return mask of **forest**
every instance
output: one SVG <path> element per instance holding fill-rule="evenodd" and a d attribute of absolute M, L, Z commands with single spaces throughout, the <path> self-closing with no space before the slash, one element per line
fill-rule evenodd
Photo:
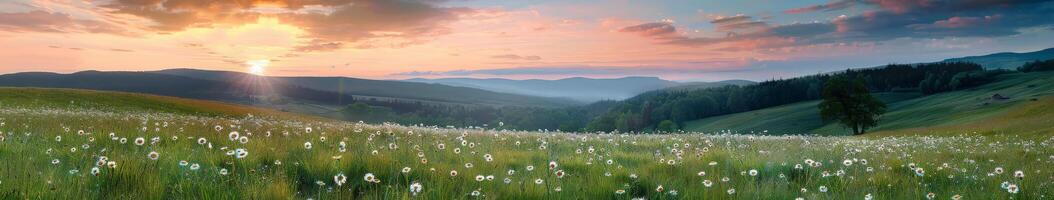
<path fill-rule="evenodd" d="M 880 67 L 847 70 L 841 72 L 820 74 L 787 79 L 771 80 L 748 86 L 730 86 L 689 91 L 663 90 L 652 91 L 618 103 L 607 113 L 597 116 L 585 128 L 589 131 L 633 131 L 654 130 L 660 127 L 665 131 L 692 120 L 777 106 L 799 102 L 819 99 L 824 85 L 832 76 L 842 75 L 863 77 L 871 92 L 917 91 L 927 94 L 931 94 L 968 88 L 990 82 L 995 75 L 1010 72 L 1003 70 L 985 70 L 981 65 L 965 62 L 949 62 L 947 63 L 901 64 L 892 64 Z"/>

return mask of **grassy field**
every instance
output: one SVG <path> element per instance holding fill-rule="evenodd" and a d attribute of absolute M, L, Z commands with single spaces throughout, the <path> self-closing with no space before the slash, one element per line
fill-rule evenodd
<path fill-rule="evenodd" d="M 707 118 L 686 123 L 686 129 L 690 131 L 703 132 L 715 132 L 731 130 L 736 130 L 742 133 L 756 133 L 766 131 L 771 134 L 795 134 L 808 133 L 816 129 L 821 128 L 829 124 L 823 122 L 817 108 L 818 101 L 808 101 L 770 108 L 728 115 Z M 919 97 L 922 95 L 915 93 L 881 93 L 876 95 L 884 102 L 889 103 L 893 103 Z M 839 133 L 843 130 L 837 130 Z"/>
<path fill-rule="evenodd" d="M 1054 196 L 1054 175 L 1049 168 L 1054 162 L 1054 139 L 1048 134 L 1040 137 L 1017 134 L 975 134 L 968 128 L 937 136 L 835 137 L 813 136 L 761 136 L 684 134 L 662 135 L 587 134 L 524 132 L 350 123 L 227 104 L 144 95 L 73 90 L 0 88 L 0 162 L 0 199 L 634 199 L 924 199 L 931 194 L 934 199 L 1043 199 Z M 1011 105 L 1015 109 L 996 113 L 1026 119 L 1049 112 L 1051 104 L 1018 103 Z"/>
<path fill-rule="evenodd" d="M 954 135 L 966 132 L 979 132 L 983 134 L 1000 134 L 1007 133 L 1025 135 L 1054 135 L 1054 112 L 1029 111 L 1035 109 L 1054 107 L 1054 102 L 1051 98 L 1054 94 L 1054 71 L 1044 73 L 1017 73 L 1001 75 L 996 82 L 969 89 L 926 96 L 908 93 L 881 93 L 877 95 L 888 105 L 888 113 L 881 118 L 878 126 L 870 130 L 881 135 L 921 134 L 925 135 L 940 134 Z M 689 122 L 685 125 L 686 131 L 711 132 L 726 130 L 742 133 L 769 131 L 770 134 L 800 134 L 843 135 L 849 132 L 836 123 L 826 123 L 821 120 L 816 106 L 820 101 L 811 101 L 747 112 L 714 117 Z M 996 101 L 990 100 L 993 94 L 1008 96 L 1010 100 Z"/>

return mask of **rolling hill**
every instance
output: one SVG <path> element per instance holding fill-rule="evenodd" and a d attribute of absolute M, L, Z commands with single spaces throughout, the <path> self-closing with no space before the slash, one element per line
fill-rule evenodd
<path fill-rule="evenodd" d="M 1040 51 L 1021 53 L 1007 52 L 978 56 L 972 56 L 957 58 L 947 59 L 941 62 L 972 62 L 980 64 L 987 69 L 1015 69 L 1028 62 L 1039 60 L 1043 60 L 1054 59 L 1054 48 L 1049 48 Z"/>
<path fill-rule="evenodd" d="M 342 77 L 262 77 L 250 74 L 238 72 L 189 69 L 170 69 L 166 70 L 153 71 L 145 73 L 162 74 L 216 81 L 256 79 L 261 79 L 272 83 L 290 85 L 322 91 L 368 98 L 393 99 L 404 101 L 414 101 L 448 103 L 506 106 L 564 107 L 580 104 L 567 99 L 539 97 L 490 91 L 465 87 L 457 87 L 438 84 L 415 83 L 411 82 L 362 79 Z"/>
<path fill-rule="evenodd" d="M 915 134 L 937 134 L 959 132 L 970 130 L 985 134 L 1012 132 L 1028 135 L 1034 133 L 1044 133 L 1049 135 L 1054 129 L 1050 124 L 1054 124 L 1054 82 L 1054 72 L 1039 72 L 1035 73 L 1015 73 L 1000 75 L 998 81 L 974 88 L 925 96 L 914 93 L 879 93 L 879 97 L 886 102 L 889 110 L 880 120 L 878 126 L 872 129 L 867 135 Z M 847 134 L 846 130 L 836 123 L 826 123 L 821 120 L 816 106 L 820 101 L 809 101 L 752 111 L 706 118 L 685 123 L 685 130 L 709 132 L 728 130 L 745 133 L 767 131 L 771 134 L 805 134 L 838 135 Z M 996 94 L 1009 97 L 1005 100 L 998 100 L 991 97 Z"/>
<path fill-rule="evenodd" d="M 76 89 L 46 88 L 0 87 L 0 106 L 10 108 L 51 108 L 103 110 L 112 112 L 123 111 L 163 113 L 202 116 L 231 117 L 244 117 L 250 115 L 272 117 L 278 119 L 323 121 L 334 121 L 323 118 L 249 106 L 212 101 L 137 93 Z"/>
<path fill-rule="evenodd" d="M 391 81 L 380 81 L 333 77 L 265 77 L 235 72 L 211 71 L 180 69 L 151 72 L 114 72 L 86 71 L 67 74 L 32 72 L 0 75 L 0 87 L 60 88 L 128 92 L 217 101 L 261 107 L 345 120 L 361 120 L 370 114 L 345 112 L 349 105 L 366 106 L 373 110 L 380 110 L 386 113 L 377 118 L 370 118 L 371 122 L 427 123 L 431 125 L 476 125 L 493 120 L 484 115 L 473 114 L 482 110 L 492 110 L 515 106 L 519 109 L 559 109 L 578 104 L 572 100 L 501 93 L 469 88 L 432 84 Z"/>
<path fill-rule="evenodd" d="M 161 74 L 134 72 L 115 72 L 84 71 L 68 74 L 64 74 L 40 72 L 31 72 L 0 75 L 0 86 L 9 87 L 35 87 L 85 89 L 130 92 L 199 99 L 214 100 L 239 103 L 250 103 L 256 96 L 279 95 L 322 104 L 337 104 L 336 99 L 340 99 L 342 95 L 334 93 L 308 89 L 286 84 L 267 84 L 267 87 L 259 87 L 260 82 L 252 81 L 222 81 L 206 80 Z M 351 99 L 350 95 L 343 95 L 343 98 Z"/>
<path fill-rule="evenodd" d="M 731 85 L 749 84 L 753 82 L 744 81 L 698 82 L 684 83 L 665 80 L 654 77 L 629 77 L 610 79 L 597 79 L 578 77 L 554 80 L 531 79 L 527 80 L 516 80 L 495 78 L 489 79 L 463 78 L 419 79 L 411 79 L 405 80 L 410 82 L 433 83 L 454 86 L 477 88 L 486 90 L 536 96 L 568 98 L 584 102 L 593 102 L 603 100 L 622 100 L 649 91 L 673 87 L 698 88 L 715 87 Z"/>

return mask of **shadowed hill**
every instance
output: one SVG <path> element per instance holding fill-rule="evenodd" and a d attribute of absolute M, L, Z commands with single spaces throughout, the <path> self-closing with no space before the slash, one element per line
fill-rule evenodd
<path fill-rule="evenodd" d="M 242 117 L 250 115 L 275 117 L 285 119 L 330 121 L 323 118 L 278 111 L 269 109 L 212 101 L 192 99 L 136 93 L 74 89 L 40 88 L 20 88 L 0 87 L 0 106 L 10 108 L 61 108 L 94 109 L 113 112 L 124 111 L 145 111 L 149 112 L 209 116 Z"/>
<path fill-rule="evenodd" d="M 290 98 L 320 104 L 343 104 L 342 100 L 352 100 L 353 96 L 310 89 L 288 84 L 268 82 L 257 79 L 238 79 L 234 81 L 220 81 L 197 79 L 179 76 L 160 74 L 136 72 L 112 72 L 84 71 L 70 74 L 47 73 L 35 72 L 0 75 L 0 86 L 7 87 L 34 87 L 84 89 L 114 91 L 142 93 L 169 96 L 240 103 L 250 103 L 258 98 L 277 97 Z"/>
<path fill-rule="evenodd" d="M 171 69 L 149 72 L 150 73 L 171 75 L 217 81 L 218 80 L 241 80 L 250 77 L 267 80 L 271 82 L 293 85 L 320 91 L 334 92 L 345 95 L 351 95 L 368 97 L 389 98 L 412 101 L 429 101 L 455 103 L 506 106 L 524 106 L 557 107 L 576 105 L 579 103 L 566 99 L 551 98 L 511 94 L 464 87 L 458 87 L 436 84 L 362 79 L 342 77 L 263 77 L 245 73 L 236 72 L 187 69 Z"/>

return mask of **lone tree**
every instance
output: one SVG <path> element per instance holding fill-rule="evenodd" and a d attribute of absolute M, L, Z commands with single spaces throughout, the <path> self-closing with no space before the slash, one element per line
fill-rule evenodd
<path fill-rule="evenodd" d="M 863 78 L 858 76 L 854 79 L 850 79 L 847 75 L 834 76 L 826 82 L 822 94 L 823 101 L 818 106 L 823 119 L 826 121 L 837 120 L 842 124 L 852 129 L 854 135 L 863 134 L 867 128 L 874 127 L 877 123 L 877 118 L 886 112 L 886 105 L 875 97 L 871 96 Z"/>

